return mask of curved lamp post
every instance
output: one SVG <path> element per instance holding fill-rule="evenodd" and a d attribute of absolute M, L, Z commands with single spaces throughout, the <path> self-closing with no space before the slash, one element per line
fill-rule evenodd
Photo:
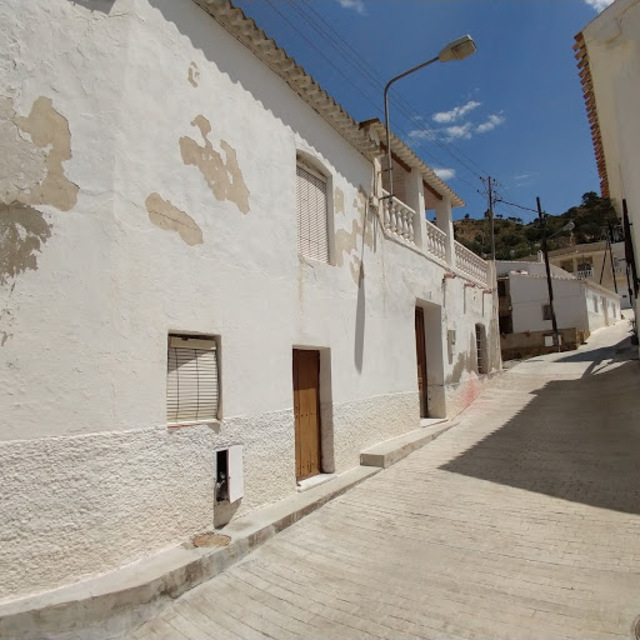
<path fill-rule="evenodd" d="M 388 99 L 388 93 L 390 88 L 393 83 L 402 78 L 437 61 L 444 62 L 448 62 L 454 60 L 462 60 L 474 54 L 476 50 L 476 46 L 471 36 L 465 35 L 451 42 L 444 47 L 437 56 L 395 77 L 388 82 L 384 89 L 384 98 L 386 139 L 389 179 L 389 194 L 386 198 L 393 198 L 393 184 L 392 161 L 389 118 Z"/>

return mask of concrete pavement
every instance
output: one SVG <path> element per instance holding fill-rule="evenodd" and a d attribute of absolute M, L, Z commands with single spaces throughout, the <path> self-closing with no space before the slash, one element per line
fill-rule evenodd
<path fill-rule="evenodd" d="M 640 613 L 640 365 L 628 340 L 628 321 L 595 334 L 580 351 L 538 357 L 518 365 L 493 385 L 461 416 L 459 423 L 432 443 L 366 481 L 280 534 L 224 573 L 179 598 L 150 621 L 127 636 L 128 640 L 215 638 L 630 638 L 632 623 Z"/>

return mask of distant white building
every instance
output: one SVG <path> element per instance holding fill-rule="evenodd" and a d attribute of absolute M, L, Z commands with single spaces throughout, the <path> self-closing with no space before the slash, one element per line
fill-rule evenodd
<path fill-rule="evenodd" d="M 583 29 L 576 37 L 575 50 L 591 131 L 603 197 L 610 197 L 622 219 L 626 203 L 630 225 L 626 229 L 627 241 L 626 258 L 632 264 L 631 273 L 637 316 L 640 311 L 638 304 L 639 283 L 637 278 L 640 243 L 640 136 L 640 25 L 640 0 L 616 0 Z"/>
<path fill-rule="evenodd" d="M 500 369 L 495 278 L 487 263 L 453 240 L 451 210 L 464 203 L 405 144 L 393 137 L 395 199 L 386 198 L 380 169 L 382 125 L 374 121 L 359 126 L 303 69 L 237 9 L 224 0 L 5 0 L 0 7 L 0 268 L 0 602 L 118 567 L 295 493 L 312 476 L 340 474 L 358 465 L 361 450 L 420 427 L 423 418 L 454 416 L 474 399 L 491 373 Z M 425 210 L 436 210 L 437 225 L 426 222 Z"/>
<path fill-rule="evenodd" d="M 553 345 L 553 330 L 545 265 L 539 262 L 497 261 L 496 266 L 498 282 L 500 326 L 503 358 L 513 357 L 515 353 L 525 355 L 540 352 Z M 573 275 L 551 264 L 554 307 L 558 329 L 563 330 L 564 346 L 574 348 L 593 331 L 615 323 L 621 319 L 620 296 L 614 292 L 591 281 L 578 279 Z"/>
<path fill-rule="evenodd" d="M 632 307 L 633 292 L 629 293 L 631 282 L 627 280 L 625 252 L 624 242 L 614 242 L 609 245 L 605 242 L 596 242 L 594 243 L 572 245 L 549 252 L 550 263 L 559 267 L 572 274 L 578 279 L 591 281 L 600 284 L 606 288 L 615 292 L 616 288 L 621 298 L 621 309 L 628 309 Z"/>

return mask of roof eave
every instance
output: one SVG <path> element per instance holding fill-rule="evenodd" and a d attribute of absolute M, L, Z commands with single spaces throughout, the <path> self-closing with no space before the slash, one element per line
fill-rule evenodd
<path fill-rule="evenodd" d="M 319 86 L 317 82 L 291 57 L 261 30 L 252 19 L 246 16 L 242 10 L 236 7 L 228 0 L 193 0 L 227 31 L 246 47 L 283 80 L 311 107 L 345 139 L 370 161 L 379 153 L 379 146 L 331 96 Z"/>
<path fill-rule="evenodd" d="M 588 51 L 583 30 L 575 36 L 576 43 L 573 48 L 576 52 L 575 56 L 578 62 L 578 66 L 588 120 L 591 124 L 591 134 L 597 168 L 600 179 L 601 196 L 606 198 L 610 197 L 610 192 L 605 158 L 597 107 L 597 103 L 593 87 Z"/>

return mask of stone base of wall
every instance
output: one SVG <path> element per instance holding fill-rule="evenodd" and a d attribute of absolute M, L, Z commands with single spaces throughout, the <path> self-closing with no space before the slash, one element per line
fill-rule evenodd
<path fill-rule="evenodd" d="M 20 441 L 0 442 L 0 482 L 2 501 L 0 528 L 0 603 L 103 573 L 182 542 L 215 526 L 287 497 L 296 491 L 294 421 L 292 409 L 257 416 L 227 419 L 222 424 L 193 426 L 170 430 L 165 427 Z M 332 467 L 325 470 L 340 473 L 359 465 L 360 452 L 374 444 L 416 429 L 420 423 L 417 392 L 378 396 L 359 401 L 323 407 L 325 461 Z M 215 451 L 233 444 L 242 444 L 245 494 L 236 504 L 214 504 Z"/>
<path fill-rule="evenodd" d="M 501 350 L 503 360 L 521 359 L 549 353 L 558 352 L 558 347 L 546 344 L 554 333 L 547 331 L 532 332 L 508 334 L 501 336 Z M 560 351 L 576 350 L 590 335 L 590 331 L 572 328 L 559 330 L 561 340 Z"/>
<path fill-rule="evenodd" d="M 360 464 L 360 453 L 373 445 L 419 428 L 420 421 L 418 392 L 408 392 L 376 396 L 353 402 L 333 405 L 333 421 L 335 464 L 335 472 L 341 473 Z"/>
<path fill-rule="evenodd" d="M 501 371 L 496 371 L 488 374 L 480 375 L 472 374 L 462 380 L 458 383 L 446 385 L 444 389 L 446 399 L 447 417 L 449 420 L 463 411 L 477 398 L 484 389 L 495 377 L 500 375 Z"/>

